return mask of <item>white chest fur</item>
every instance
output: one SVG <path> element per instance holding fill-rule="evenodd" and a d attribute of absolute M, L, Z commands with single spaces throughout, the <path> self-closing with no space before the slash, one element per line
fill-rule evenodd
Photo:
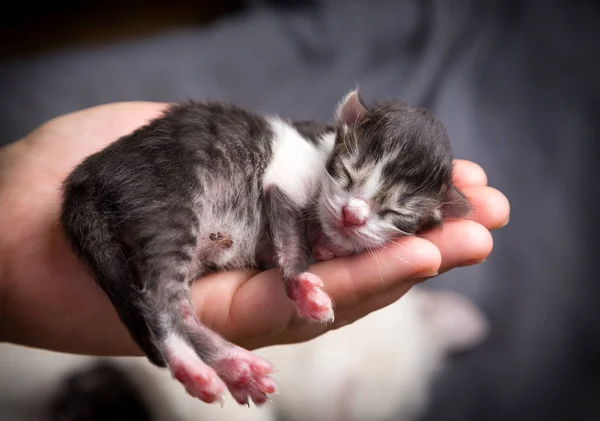
<path fill-rule="evenodd" d="M 274 134 L 272 142 L 272 158 L 265 172 L 263 180 L 263 188 L 276 187 L 282 190 L 292 201 L 296 206 L 301 207 L 305 206 L 318 188 L 324 175 L 326 162 L 331 152 L 335 138 L 335 134 L 327 134 L 322 139 L 321 145 L 316 145 L 303 137 L 294 127 L 279 118 L 270 118 L 269 123 Z"/>

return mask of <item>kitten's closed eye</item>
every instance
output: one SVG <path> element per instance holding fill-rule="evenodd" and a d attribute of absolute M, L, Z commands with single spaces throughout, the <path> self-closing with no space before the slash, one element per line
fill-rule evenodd
<path fill-rule="evenodd" d="M 399 211 L 391 209 L 386 209 L 384 210 L 379 212 L 379 214 L 383 219 L 387 218 L 391 219 L 395 217 L 401 217 L 402 215 Z"/>
<path fill-rule="evenodd" d="M 344 176 L 343 180 L 343 184 L 345 189 L 349 189 L 353 187 L 354 185 L 354 180 L 352 176 L 348 170 L 345 166 L 341 166 L 342 172 Z"/>
<path fill-rule="evenodd" d="M 393 225 L 399 230 L 403 233 L 407 235 L 411 235 L 415 233 L 418 228 L 418 221 L 415 216 L 400 212 L 399 210 L 388 209 L 379 212 L 379 215 L 385 220 Z"/>

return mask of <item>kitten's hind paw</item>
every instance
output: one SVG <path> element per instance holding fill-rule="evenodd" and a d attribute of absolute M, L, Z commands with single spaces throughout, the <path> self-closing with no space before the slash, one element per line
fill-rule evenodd
<path fill-rule="evenodd" d="M 321 288 L 323 284 L 321 279 L 318 276 L 308 272 L 305 272 L 286 282 L 286 291 L 289 298 L 294 302 L 299 315 L 305 319 L 320 322 L 330 323 L 334 321 L 334 317 L 333 304 L 331 299 Z"/>
<path fill-rule="evenodd" d="M 242 405 L 249 405 L 249 398 L 257 405 L 262 405 L 267 401 L 268 397 L 267 395 L 275 392 L 275 382 L 268 376 L 273 370 L 271 365 L 256 355 L 242 348 L 235 346 L 223 351 L 223 356 L 214 363 L 212 365 L 221 378 L 227 385 L 231 394 L 238 403 Z"/>
<path fill-rule="evenodd" d="M 168 363 L 172 376 L 180 382 L 185 388 L 188 394 L 201 400 L 208 403 L 220 402 L 222 406 L 226 387 L 225 383 L 220 379 L 215 370 L 207 365 L 198 357 L 190 346 L 179 338 L 174 338 L 169 341 L 167 347 Z"/>

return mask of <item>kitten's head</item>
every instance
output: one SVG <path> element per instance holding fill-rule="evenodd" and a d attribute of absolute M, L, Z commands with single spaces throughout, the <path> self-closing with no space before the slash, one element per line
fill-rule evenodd
<path fill-rule="evenodd" d="M 334 245 L 351 252 L 358 252 L 381 246 L 394 237 L 416 234 L 439 225 L 444 218 L 465 216 L 470 210 L 470 204 L 451 182 L 453 158 L 448 136 L 442 124 L 425 109 L 411 107 L 403 103 L 391 102 L 378 104 L 368 109 L 364 106 L 356 90 L 348 94 L 337 108 L 336 138 L 332 154 L 327 163 L 327 172 L 319 201 L 319 215 L 324 233 Z"/>

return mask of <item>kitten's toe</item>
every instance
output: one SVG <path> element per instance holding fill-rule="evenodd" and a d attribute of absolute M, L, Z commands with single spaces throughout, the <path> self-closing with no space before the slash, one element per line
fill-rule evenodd
<path fill-rule="evenodd" d="M 319 245 L 315 245 L 313 249 L 313 254 L 314 258 L 318 261 L 323 261 L 330 260 L 336 257 L 335 253 L 327 247 L 325 246 Z"/>
<path fill-rule="evenodd" d="M 330 259 L 349 256 L 353 253 L 335 246 L 327 242 L 320 240 L 321 241 L 316 241 L 312 248 L 313 256 L 318 261 L 332 260 Z"/>
<path fill-rule="evenodd" d="M 334 317 L 333 304 L 331 298 L 320 288 L 323 284 L 321 279 L 317 276 L 308 272 L 304 272 L 296 277 L 287 281 L 286 286 L 287 294 L 290 299 L 294 301 L 297 310 L 300 316 L 308 320 L 330 323 L 334 321 Z"/>
<path fill-rule="evenodd" d="M 268 395 L 275 392 L 275 382 L 268 376 L 273 371 L 271 364 L 254 354 L 242 348 L 233 346 L 223 352 L 223 356 L 219 358 L 212 365 L 221 378 L 227 385 L 231 394 L 238 403 L 243 405 L 248 404 L 250 399 L 257 405 L 263 405 L 268 399 Z"/>
<path fill-rule="evenodd" d="M 173 377 L 177 379 L 185 388 L 188 394 L 201 400 L 207 403 L 222 402 L 225 394 L 226 386 L 224 382 L 220 379 L 215 370 L 207 365 L 198 358 L 188 358 L 184 355 L 171 354 L 169 361 L 169 367 Z"/>

